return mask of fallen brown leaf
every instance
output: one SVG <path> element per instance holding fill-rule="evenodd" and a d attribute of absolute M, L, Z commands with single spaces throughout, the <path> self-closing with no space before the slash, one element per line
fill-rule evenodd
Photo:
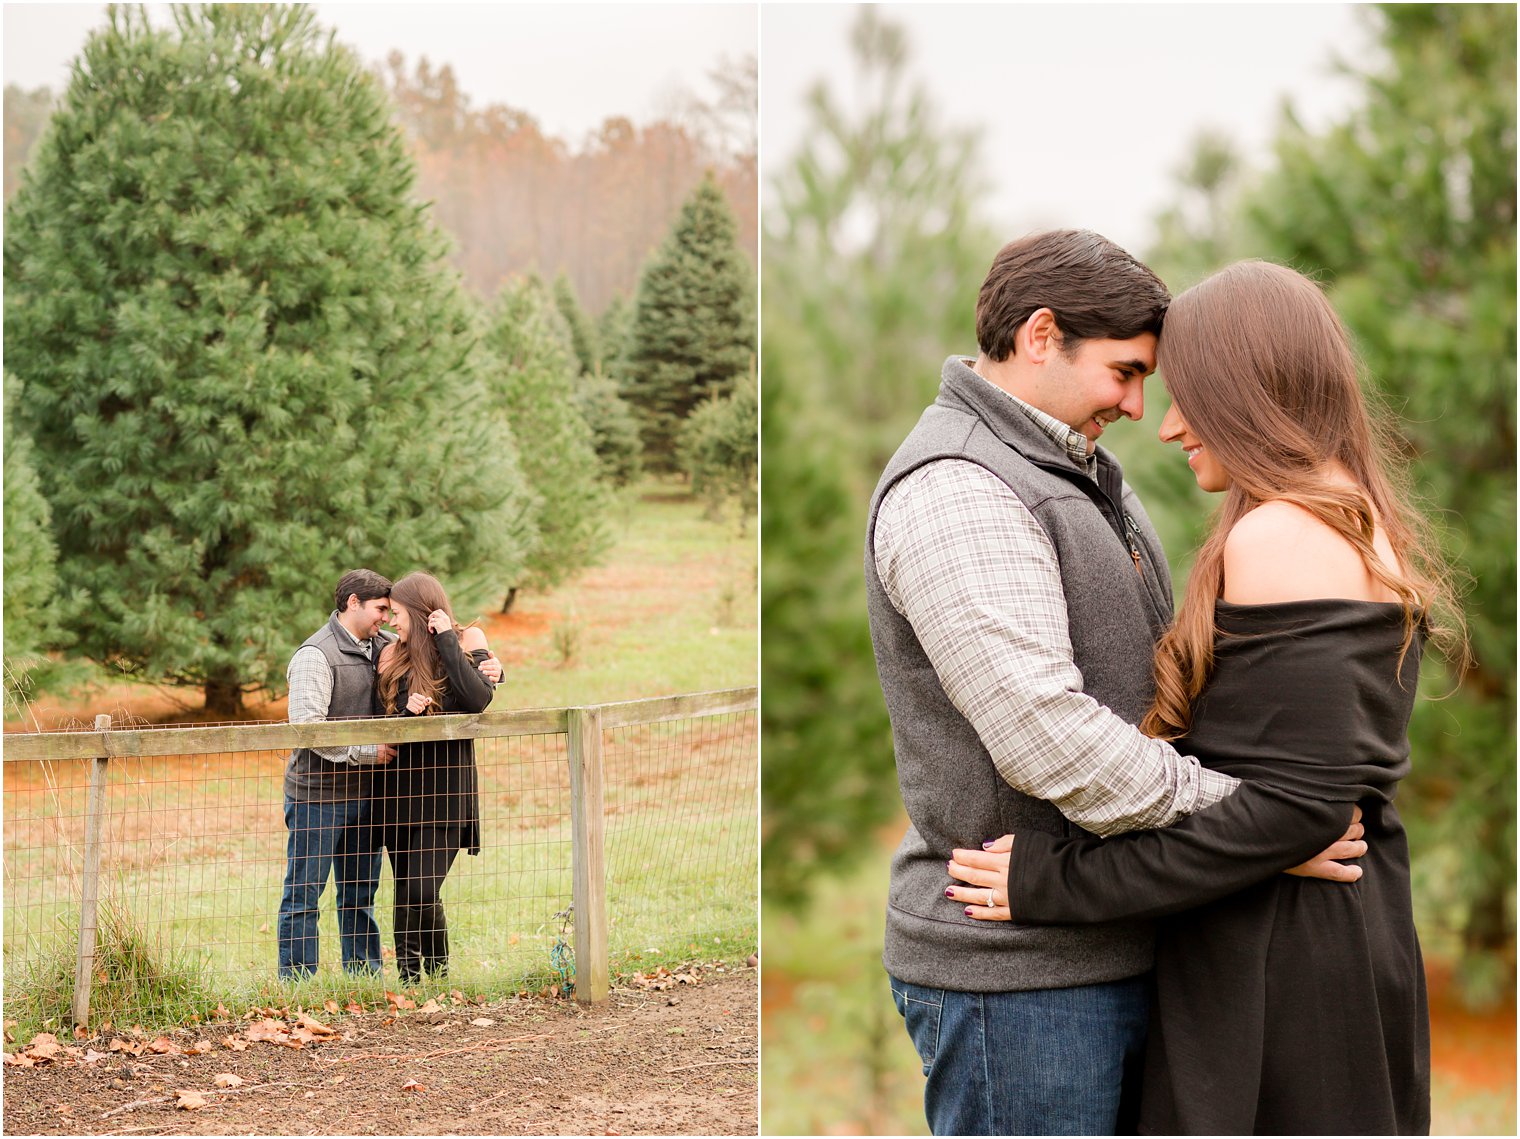
<path fill-rule="evenodd" d="M 199 1092 L 191 1090 L 177 1090 L 178 1099 L 176 1105 L 177 1109 L 188 1110 L 197 1110 L 206 1106 L 208 1101 Z"/>
<path fill-rule="evenodd" d="M 432 1013 L 442 1011 L 441 1007 L 437 1004 L 436 1000 L 430 998 L 426 1003 L 417 1010 L 420 1013 Z"/>
<path fill-rule="evenodd" d="M 182 1054 L 182 1050 L 166 1037 L 160 1036 L 147 1045 L 148 1050 L 156 1054 L 166 1054 L 173 1055 Z"/>
<path fill-rule="evenodd" d="M 267 1018 L 261 1020 L 249 1027 L 246 1033 L 247 1040 L 254 1042 L 265 1041 L 275 1043 L 283 1043 L 288 1037 L 288 1030 L 281 1022 Z"/>
<path fill-rule="evenodd" d="M 317 1036 L 332 1036 L 337 1034 L 335 1030 L 308 1014 L 302 1013 L 297 1017 L 297 1024 Z M 327 1002 L 335 1006 L 333 1011 L 337 1011 L 334 1002 Z"/>
<path fill-rule="evenodd" d="M 243 1078 L 231 1072 L 217 1074 L 214 1078 L 214 1082 L 218 1088 L 235 1088 L 241 1086 L 244 1082 Z"/>
<path fill-rule="evenodd" d="M 335 1000 L 329 999 L 324 1002 L 324 1007 L 326 1011 L 332 1014 L 336 1014 L 340 1012 L 340 1007 Z"/>
<path fill-rule="evenodd" d="M 427 1092 L 427 1087 L 412 1079 L 408 1079 L 401 1090 L 417 1093 Z"/>
<path fill-rule="evenodd" d="M 75 1040 L 81 1040 L 88 1039 L 91 1035 L 87 1027 L 81 1024 L 76 1024 L 73 1031 Z"/>
<path fill-rule="evenodd" d="M 470 1025 L 481 1027 L 489 1027 L 494 1025 L 495 1021 L 489 1018 L 480 1017 L 470 1021 Z"/>
<path fill-rule="evenodd" d="M 214 1049 L 211 1041 L 202 1039 L 184 1049 L 185 1054 L 190 1055 L 197 1055 L 209 1053 Z"/>
<path fill-rule="evenodd" d="M 416 1008 L 415 1002 L 402 995 L 386 990 L 385 995 L 388 1002 L 395 1008 L 399 1010 Z"/>
<path fill-rule="evenodd" d="M 229 1035 L 223 1038 L 221 1042 L 225 1047 L 235 1051 L 245 1051 L 249 1046 L 249 1042 L 241 1038 Z"/>
<path fill-rule="evenodd" d="M 226 1020 L 231 1019 L 233 1015 L 220 1001 L 218 1005 L 211 1015 L 216 1020 Z"/>
<path fill-rule="evenodd" d="M 26 1068 L 30 1068 L 35 1066 L 34 1058 L 22 1052 L 4 1054 L 4 1064 Z"/>

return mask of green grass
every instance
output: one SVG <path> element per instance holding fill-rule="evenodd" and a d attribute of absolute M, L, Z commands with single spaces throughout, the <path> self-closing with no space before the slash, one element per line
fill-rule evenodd
<path fill-rule="evenodd" d="M 160 986 L 110 1008 L 113 1019 L 166 1027 L 225 1002 L 228 1008 L 355 998 L 371 1004 L 397 983 L 392 962 L 382 983 L 341 973 L 331 887 L 323 894 L 320 930 L 323 965 L 315 978 L 285 986 L 274 977 L 276 916 L 285 862 L 280 753 L 240 753 L 225 757 L 112 761 L 103 896 L 138 932 L 138 943 L 194 982 L 171 1000 Z M 618 506 L 618 541 L 605 564 L 550 594 L 518 598 L 522 627 L 539 630 L 520 643 L 494 644 L 508 667 L 493 709 L 569 706 L 753 685 L 757 666 L 753 536 L 741 536 L 732 519 L 714 523 L 674 484 L 648 483 Z M 607 884 L 611 967 L 626 972 L 690 960 L 741 960 L 757 946 L 757 719 L 751 714 L 615 730 L 606 742 Z M 555 981 L 552 955 L 571 896 L 569 799 L 562 737 L 483 741 L 476 750 L 481 774 L 483 849 L 477 858 L 461 853 L 443 889 L 451 942 L 451 975 L 432 987 L 498 996 Z M 71 992 L 86 770 L 82 764 L 55 764 L 49 781 L 7 779 L 5 805 L 5 1015 L 17 1019 L 16 1039 L 62 1026 Z M 566 665 L 553 650 L 552 629 L 572 617 L 581 626 L 576 657 Z M 388 946 L 392 889 L 387 866 L 375 910 Z"/>
<path fill-rule="evenodd" d="M 810 908 L 794 916 L 767 905 L 763 919 L 763 1037 L 762 1120 L 765 1134 L 928 1134 L 922 1107 L 922 1068 L 894 1007 L 880 960 L 890 852 L 883 847 L 841 877 L 821 880 Z M 1432 1135 L 1515 1135 L 1516 1115 L 1514 1088 L 1477 1093 L 1436 1072 L 1432 1089 Z"/>
<path fill-rule="evenodd" d="M 563 587 L 542 595 L 520 595 L 513 612 L 546 620 L 547 628 L 520 644 L 492 644 L 509 664 L 492 709 L 573 706 L 754 685 L 758 678 L 757 548 L 754 523 L 741 533 L 734 514 L 712 522 L 677 482 L 650 480 L 623 496 L 609 518 L 617 541 L 601 567 L 591 569 Z M 554 644 L 556 630 L 574 637 L 576 653 L 567 665 Z"/>

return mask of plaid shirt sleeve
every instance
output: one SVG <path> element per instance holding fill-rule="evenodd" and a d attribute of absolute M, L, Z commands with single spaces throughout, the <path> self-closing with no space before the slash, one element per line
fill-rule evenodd
<path fill-rule="evenodd" d="M 332 671 L 322 653 L 316 646 L 304 646 L 293 655 L 287 670 L 288 690 L 288 722 L 294 724 L 327 721 L 333 689 Z M 347 765 L 373 764 L 377 762 L 377 748 L 373 745 L 351 745 L 311 749 L 315 754 L 332 763 Z"/>
<path fill-rule="evenodd" d="M 976 729 L 1004 780 L 1019 791 L 1051 802 L 1070 820 L 1099 835 L 1167 826 L 1231 793 L 1239 781 L 1206 768 L 1164 742 L 1151 739 L 1082 691 L 1082 677 L 1074 662 L 1057 557 L 1050 538 L 1010 488 L 977 464 L 951 458 L 930 463 L 904 477 L 886 495 L 877 514 L 874 549 L 876 567 L 892 605 L 909 621 L 953 704 Z"/>

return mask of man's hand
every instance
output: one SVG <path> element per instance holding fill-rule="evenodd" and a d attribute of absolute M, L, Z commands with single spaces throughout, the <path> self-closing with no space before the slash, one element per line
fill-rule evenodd
<path fill-rule="evenodd" d="M 479 670 L 482 674 L 491 684 L 495 685 L 499 683 L 504 673 L 501 663 L 493 652 L 486 660 L 480 664 Z"/>
<path fill-rule="evenodd" d="M 376 760 L 377 764 L 382 765 L 388 764 L 395 759 L 398 753 L 397 748 L 393 745 L 381 743 L 377 745 L 377 756 Z"/>
<path fill-rule="evenodd" d="M 1360 866 L 1342 864 L 1334 860 L 1359 858 L 1367 853 L 1368 845 L 1362 839 L 1364 828 L 1361 822 L 1362 812 L 1359 806 L 1354 808 L 1351 824 L 1343 836 L 1320 854 L 1300 865 L 1287 870 L 1288 874 L 1342 883 L 1356 882 L 1363 875 Z"/>

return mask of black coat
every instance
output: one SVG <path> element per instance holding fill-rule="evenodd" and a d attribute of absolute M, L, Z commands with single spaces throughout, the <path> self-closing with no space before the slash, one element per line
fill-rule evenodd
<path fill-rule="evenodd" d="M 1404 615 L 1398 605 L 1333 599 L 1246 606 L 1217 602 L 1216 670 L 1195 709 L 1189 736 L 1178 744 L 1209 766 L 1246 780 L 1231 796 L 1169 828 L 1109 838 L 1066 840 L 1032 832 L 1015 838 L 1008 889 L 1016 920 L 1085 922 L 1161 914 L 1140 1126 L 1141 1134 L 1428 1134 L 1430 1121 L 1428 1016 L 1421 954 L 1413 921 L 1407 842 L 1392 799 L 1409 766 L 1408 726 L 1418 678 L 1418 640 L 1398 669 Z M 1359 802 L 1369 845 L 1360 882 L 1346 885 L 1278 873 L 1322 851 L 1343 832 Z"/>
<path fill-rule="evenodd" d="M 430 826 L 457 830 L 458 845 L 477 855 L 480 848 L 480 816 L 477 774 L 472 740 L 444 740 L 401 744 L 397 758 L 376 773 L 374 818 L 383 844 L 395 848 L 393 837 L 400 828 Z M 436 708 L 439 713 L 482 713 L 491 703 L 494 689 L 477 668 L 488 655 L 483 649 L 465 654 L 456 631 L 448 630 L 434 635 L 446 676 Z M 403 710 L 409 693 L 408 677 L 402 676 L 395 705 Z"/>

